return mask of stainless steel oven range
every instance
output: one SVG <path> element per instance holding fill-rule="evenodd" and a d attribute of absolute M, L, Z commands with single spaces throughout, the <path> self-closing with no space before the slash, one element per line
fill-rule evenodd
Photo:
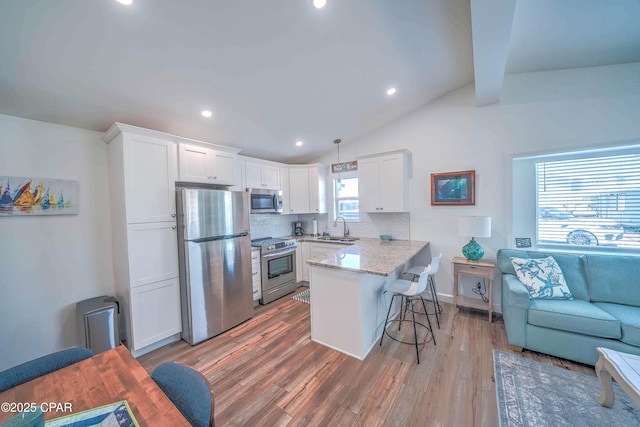
<path fill-rule="evenodd" d="M 264 305 L 295 291 L 296 287 L 296 252 L 297 242 L 293 239 L 269 238 L 252 240 L 252 246 L 260 248 L 261 257 L 262 287 L 262 297 L 259 302 Z"/>

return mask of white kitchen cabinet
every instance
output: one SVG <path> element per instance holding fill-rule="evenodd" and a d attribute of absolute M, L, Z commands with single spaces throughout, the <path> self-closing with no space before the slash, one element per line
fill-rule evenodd
<path fill-rule="evenodd" d="M 252 273 L 253 295 L 253 301 L 255 302 L 259 300 L 262 296 L 261 281 L 261 266 L 260 249 L 252 249 L 251 253 L 252 263 Z"/>
<path fill-rule="evenodd" d="M 296 249 L 296 282 L 298 283 L 302 281 L 303 279 L 303 269 L 302 248 L 302 244 L 305 242 L 298 242 Z"/>
<path fill-rule="evenodd" d="M 345 247 L 345 245 L 340 244 L 324 243 L 302 242 L 301 247 L 302 261 L 301 259 L 302 267 L 302 271 L 301 276 L 303 281 L 309 281 L 309 265 L 307 264 L 307 260 L 322 261 Z"/>
<path fill-rule="evenodd" d="M 309 166 L 309 213 L 327 213 L 326 202 L 326 189 L 327 167 L 324 165 L 317 164 Z"/>
<path fill-rule="evenodd" d="M 132 332 L 129 344 L 132 350 L 139 350 L 171 336 L 181 332 L 181 321 L 179 281 L 177 277 L 171 279 L 133 288 L 131 292 L 131 310 Z"/>
<path fill-rule="evenodd" d="M 361 212 L 371 212 L 375 213 L 388 212 L 409 212 L 409 153 L 406 149 L 392 152 L 362 157 L 358 158 L 358 178 L 359 208 Z"/>
<path fill-rule="evenodd" d="M 294 214 L 309 213 L 309 171 L 308 167 L 303 166 L 299 167 L 289 167 L 289 213 Z"/>
<path fill-rule="evenodd" d="M 129 134 L 122 134 L 122 139 L 118 161 L 119 170 L 118 170 L 120 189 L 125 198 L 126 218 L 126 223 L 143 223 L 148 222 L 171 221 L 175 220 L 175 182 L 177 177 L 176 150 L 176 143 L 170 140 L 145 135 Z"/>
<path fill-rule="evenodd" d="M 229 190 L 234 191 L 245 191 L 247 187 L 245 183 L 245 167 L 246 163 L 242 156 L 237 156 L 236 161 L 235 184 L 229 187 Z"/>
<path fill-rule="evenodd" d="M 127 329 L 127 345 L 136 356 L 152 350 L 164 340 L 168 342 L 178 340 L 182 327 L 178 275 L 178 266 L 175 209 L 175 184 L 178 167 L 177 144 L 174 137 L 163 133 L 116 123 L 107 132 L 103 138 L 108 144 L 112 237 L 116 294 L 121 303 Z"/>
<path fill-rule="evenodd" d="M 277 190 L 281 190 L 280 181 L 280 167 L 270 164 L 251 160 L 247 160 L 245 167 L 245 176 L 246 186 L 249 188 L 256 188 Z"/>
<path fill-rule="evenodd" d="M 288 196 L 289 204 L 289 209 L 287 213 L 293 214 L 314 213 L 326 213 L 326 165 L 315 164 L 314 165 L 294 166 L 289 166 L 289 192 Z"/>
<path fill-rule="evenodd" d="M 282 193 L 282 203 L 283 209 L 282 213 L 287 214 L 291 213 L 290 200 L 290 191 L 289 170 L 289 166 L 280 167 L 280 186 Z"/>
<path fill-rule="evenodd" d="M 192 182 L 207 183 L 219 185 L 237 185 L 236 170 L 236 159 L 238 150 L 219 146 L 208 146 L 204 144 L 195 144 L 179 143 L 179 181 Z"/>
<path fill-rule="evenodd" d="M 161 222 L 159 223 L 133 224 L 127 227 L 129 261 L 130 267 L 130 286 L 135 287 L 173 278 L 178 277 L 178 262 L 176 228 L 176 224 L 172 222 Z"/>

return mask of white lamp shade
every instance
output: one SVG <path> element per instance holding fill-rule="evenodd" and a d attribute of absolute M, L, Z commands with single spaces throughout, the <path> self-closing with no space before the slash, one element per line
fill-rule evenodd
<path fill-rule="evenodd" d="M 459 217 L 459 235 L 463 236 L 472 237 L 491 237 L 491 217 L 481 216 L 470 216 L 466 217 Z"/>

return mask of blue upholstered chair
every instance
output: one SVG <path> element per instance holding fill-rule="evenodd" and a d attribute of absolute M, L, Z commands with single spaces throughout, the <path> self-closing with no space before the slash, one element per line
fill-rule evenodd
<path fill-rule="evenodd" d="M 191 368 L 175 362 L 166 362 L 157 366 L 153 371 L 151 375 L 152 378 L 175 405 L 192 426 L 197 427 L 214 427 L 214 399 L 210 388 L 209 383 L 203 375 Z"/>
<path fill-rule="evenodd" d="M 91 357 L 95 354 L 90 350 L 86 348 L 71 348 L 57 352 L 29 361 L 6 370 L 0 373 L 0 392 L 19 385 L 72 364 L 86 359 Z"/>

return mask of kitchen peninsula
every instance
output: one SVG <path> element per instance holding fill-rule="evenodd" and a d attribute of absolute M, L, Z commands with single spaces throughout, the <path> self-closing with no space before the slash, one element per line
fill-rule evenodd
<path fill-rule="evenodd" d="M 397 279 L 402 271 L 415 265 L 428 265 L 431 260 L 429 242 L 400 240 L 382 241 L 377 239 L 363 238 L 320 261 L 309 260 L 310 271 L 311 339 L 315 341 L 363 361 L 382 334 L 386 312 L 392 295 L 383 292 L 387 284 Z M 395 307 L 392 311 L 397 312 L 399 307 Z"/>

